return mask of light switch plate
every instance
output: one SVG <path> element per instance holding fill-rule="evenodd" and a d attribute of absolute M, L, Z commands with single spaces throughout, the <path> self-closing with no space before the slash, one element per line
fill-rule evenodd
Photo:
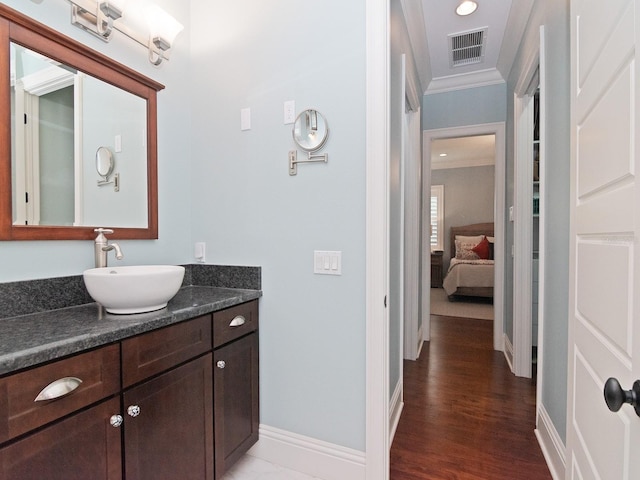
<path fill-rule="evenodd" d="M 314 251 L 314 274 L 331 275 L 342 275 L 341 269 L 342 265 L 341 258 L 341 251 Z"/>
<path fill-rule="evenodd" d="M 243 108 L 240 113 L 241 115 L 241 130 L 243 131 L 250 130 L 251 128 L 251 112 L 250 108 Z"/>
<path fill-rule="evenodd" d="M 284 104 L 284 124 L 293 124 L 295 121 L 295 101 L 291 100 L 292 101 L 285 101 Z"/>

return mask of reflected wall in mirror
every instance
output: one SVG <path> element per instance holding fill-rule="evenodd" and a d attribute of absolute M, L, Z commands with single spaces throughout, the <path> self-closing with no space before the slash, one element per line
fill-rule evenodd
<path fill-rule="evenodd" d="M 93 239 L 93 227 L 109 227 L 115 230 L 114 238 L 157 238 L 157 183 L 156 94 L 163 86 L 112 60 L 0 4 L 0 41 L 5 48 L 0 54 L 0 113 L 7 120 L 0 148 L 0 239 L 11 240 L 42 239 Z M 96 152 L 110 152 L 113 175 L 109 179 L 98 172 Z M 115 188 L 100 188 L 115 183 Z"/>

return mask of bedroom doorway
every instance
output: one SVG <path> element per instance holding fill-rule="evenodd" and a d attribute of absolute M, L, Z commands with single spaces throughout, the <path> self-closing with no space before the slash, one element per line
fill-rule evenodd
<path fill-rule="evenodd" d="M 423 132 L 423 169 L 431 168 L 433 152 L 443 143 L 445 144 L 452 139 L 464 139 L 470 137 L 480 137 L 485 141 L 489 140 L 494 144 L 493 173 L 494 190 L 490 193 L 493 211 L 494 227 L 494 241 L 493 245 L 495 266 L 494 270 L 493 313 L 494 322 L 493 343 L 495 350 L 504 351 L 503 315 L 504 307 L 504 271 L 505 249 L 504 241 L 505 221 L 504 215 L 505 209 L 504 200 L 505 178 L 505 124 L 501 122 L 497 123 L 443 129 L 427 130 Z M 424 255 L 422 260 L 423 316 L 423 341 L 430 341 L 430 322 L 431 304 L 424 299 L 430 297 L 425 290 L 429 288 L 432 280 L 439 281 L 436 267 L 432 276 L 432 255 Z M 449 259 L 452 255 L 449 237 L 449 227 L 461 225 L 450 225 L 445 222 L 435 232 L 439 239 L 439 248 L 444 253 L 435 255 L 437 261 L 440 255 L 442 277 L 444 278 Z M 431 228 L 431 184 L 424 181 L 423 186 L 423 225 L 422 238 L 433 240 Z M 470 220 L 463 223 L 465 225 L 482 222 L 473 220 L 469 216 Z M 425 241 L 425 251 L 428 244 Z"/>

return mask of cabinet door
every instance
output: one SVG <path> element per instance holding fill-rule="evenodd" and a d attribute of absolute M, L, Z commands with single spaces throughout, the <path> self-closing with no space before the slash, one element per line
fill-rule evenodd
<path fill-rule="evenodd" d="M 120 403 L 118 398 L 113 398 L 46 428 L 0 449 L 0 478 L 4 480 L 33 480 L 37 479 L 58 480 L 120 480 L 122 476 L 121 451 L 121 428 L 116 428 L 110 425 L 110 416 L 120 413 Z"/>
<path fill-rule="evenodd" d="M 259 412 L 258 336 L 255 332 L 214 351 L 214 402 L 215 434 L 215 458 L 216 478 L 218 479 L 258 440 Z"/>
<path fill-rule="evenodd" d="M 124 401 L 125 475 L 128 480 L 213 479 L 213 419 L 212 396 L 212 357 L 209 353 L 126 391 L 123 396 Z"/>

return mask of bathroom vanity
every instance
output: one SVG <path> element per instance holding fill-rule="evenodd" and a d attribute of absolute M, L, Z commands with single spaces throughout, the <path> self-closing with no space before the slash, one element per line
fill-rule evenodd
<path fill-rule="evenodd" d="M 226 470 L 257 441 L 259 417 L 258 388 L 258 299 L 261 291 L 197 286 L 183 287 L 164 310 L 135 315 L 110 315 L 95 303 L 0 320 L 0 430 L 0 478 L 8 480 L 37 478 L 58 479 L 220 479 Z"/>

